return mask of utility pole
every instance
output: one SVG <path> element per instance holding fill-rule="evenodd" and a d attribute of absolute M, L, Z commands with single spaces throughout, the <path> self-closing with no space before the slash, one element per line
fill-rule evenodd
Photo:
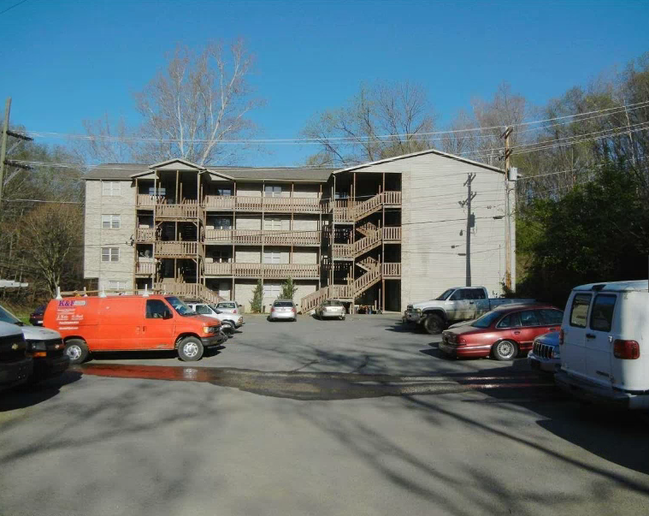
<path fill-rule="evenodd" d="M 4 123 L 1 136 L 0 153 L 0 206 L 3 198 L 4 174 L 5 165 L 9 165 L 15 167 L 29 170 L 31 167 L 12 161 L 6 159 L 7 149 L 7 137 L 10 136 L 26 141 L 32 141 L 33 139 L 27 136 L 10 130 L 9 127 L 11 101 L 11 97 L 6 98 Z"/>
<path fill-rule="evenodd" d="M 505 270 L 505 288 L 511 290 L 512 288 L 511 253 L 511 212 L 509 195 L 510 195 L 509 183 L 510 165 L 510 159 L 512 152 L 510 145 L 510 138 L 513 128 L 508 126 L 500 137 L 504 139 L 505 147 L 505 151 L 504 155 L 505 163 L 504 184 L 505 188 Z"/>
<path fill-rule="evenodd" d="M 627 107 L 626 102 L 624 102 L 624 107 L 627 124 L 627 134 L 630 141 L 632 160 L 634 166 L 637 164 L 636 160 L 635 145 L 631 130 L 630 120 Z"/>
<path fill-rule="evenodd" d="M 475 217 L 471 209 L 471 203 L 477 194 L 476 192 L 472 192 L 472 181 L 476 178 L 476 173 L 469 173 L 466 181 L 463 185 L 467 187 L 467 199 L 458 202 L 463 207 L 467 207 L 466 241 L 466 285 L 467 287 L 471 286 L 471 230 L 475 225 Z"/>

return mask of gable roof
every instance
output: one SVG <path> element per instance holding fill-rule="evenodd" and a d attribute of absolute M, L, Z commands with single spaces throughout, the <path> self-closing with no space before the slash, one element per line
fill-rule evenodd
<path fill-rule="evenodd" d="M 305 167 L 209 167 L 200 170 L 213 173 L 229 179 L 240 181 L 259 181 L 263 180 L 272 181 L 286 181 L 326 183 L 335 169 L 320 169 Z M 154 165 L 123 163 L 110 163 L 98 165 L 84 176 L 84 180 L 117 180 L 130 181 L 137 176 L 151 174 L 154 168 L 177 161 L 181 161 L 185 165 L 193 165 L 183 160 L 170 160 L 170 161 Z"/>
<path fill-rule="evenodd" d="M 428 154 L 434 154 L 459 161 L 496 172 L 504 174 L 503 170 L 499 168 L 465 158 L 460 156 L 447 153 L 434 149 L 428 149 L 428 150 L 392 157 L 372 162 L 364 163 L 337 170 L 332 173 L 337 174 L 343 172 L 353 171 L 373 166 L 392 162 Z"/>

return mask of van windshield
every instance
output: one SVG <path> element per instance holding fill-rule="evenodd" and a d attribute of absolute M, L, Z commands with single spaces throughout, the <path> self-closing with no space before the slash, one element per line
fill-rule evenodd
<path fill-rule="evenodd" d="M 190 316 L 197 315 L 197 313 L 186 305 L 186 304 L 176 297 L 165 297 L 166 301 L 170 304 L 179 315 L 184 316 Z"/>
<path fill-rule="evenodd" d="M 22 325 L 22 322 L 14 316 L 9 312 L 0 306 L 0 321 L 9 323 L 11 324 Z"/>

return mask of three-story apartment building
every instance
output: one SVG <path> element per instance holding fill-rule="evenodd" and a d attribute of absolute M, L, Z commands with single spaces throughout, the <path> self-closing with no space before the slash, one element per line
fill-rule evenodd
<path fill-rule="evenodd" d="M 343 169 L 204 167 L 178 159 L 152 165 L 108 164 L 98 166 L 86 176 L 85 247 L 85 277 L 89 287 L 113 291 L 147 288 L 214 301 L 221 297 L 249 305 L 259 279 L 263 283 L 266 308 L 279 295 L 282 283 L 291 276 L 297 288 L 295 300 L 306 312 L 326 298 L 338 298 L 351 303 L 371 305 L 382 310 L 400 310 L 409 300 L 432 297 L 448 286 L 464 283 L 463 235 L 468 214 L 459 203 L 466 197 L 466 175 L 476 173 L 471 187 L 478 194 L 473 201 L 472 257 L 475 282 L 499 293 L 504 276 L 504 176 L 499 169 L 432 150 Z"/>

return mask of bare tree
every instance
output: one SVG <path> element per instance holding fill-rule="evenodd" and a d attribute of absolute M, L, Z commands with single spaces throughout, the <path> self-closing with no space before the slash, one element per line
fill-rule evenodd
<path fill-rule="evenodd" d="M 326 111 L 314 117 L 301 132 L 304 137 L 317 141 L 320 145 L 320 151 L 308 159 L 309 165 L 346 165 L 366 161 L 371 161 L 432 148 L 432 139 L 430 133 L 435 127 L 435 115 L 427 100 L 426 93 L 422 87 L 407 82 L 395 84 L 379 83 L 370 87 L 363 85 L 358 93 L 343 107 Z"/>
<path fill-rule="evenodd" d="M 94 161 L 138 161 L 149 163 L 180 157 L 201 165 L 213 163 L 230 164 L 237 160 L 237 152 L 246 146 L 222 144 L 225 140 L 248 139 L 255 133 L 256 127 L 249 117 L 250 112 L 264 103 L 256 97 L 249 81 L 255 59 L 247 50 L 241 39 L 227 47 L 215 42 L 208 43 L 200 53 L 180 45 L 167 58 L 167 64 L 142 90 L 134 95 L 136 111 L 143 117 L 139 128 L 129 128 L 122 119 L 115 123 L 107 116 L 95 121 L 84 121 L 84 126 L 89 137 L 80 154 Z"/>
<path fill-rule="evenodd" d="M 261 101 L 253 96 L 253 92 L 248 82 L 254 60 L 240 39 L 229 47 L 229 51 L 225 51 L 220 43 L 210 43 L 198 54 L 183 46 L 177 47 L 165 70 L 161 72 L 139 93 L 135 95 L 137 110 L 144 119 L 138 134 L 145 140 L 135 153 L 136 157 L 147 162 L 181 157 L 201 165 L 214 162 L 229 163 L 235 160 L 237 146 L 220 145 L 223 140 L 248 138 L 256 126 L 247 116 L 251 110 L 261 105 Z"/>
<path fill-rule="evenodd" d="M 82 259 L 81 251 L 83 218 L 81 209 L 75 206 L 59 204 L 46 204 L 35 209 L 22 219 L 22 228 L 20 250 L 25 262 L 33 271 L 34 277 L 43 282 L 46 289 L 53 297 L 56 292 L 56 287 L 65 282 L 67 288 L 76 288 L 81 277 L 80 270 Z"/>

